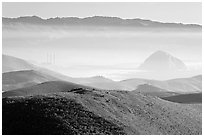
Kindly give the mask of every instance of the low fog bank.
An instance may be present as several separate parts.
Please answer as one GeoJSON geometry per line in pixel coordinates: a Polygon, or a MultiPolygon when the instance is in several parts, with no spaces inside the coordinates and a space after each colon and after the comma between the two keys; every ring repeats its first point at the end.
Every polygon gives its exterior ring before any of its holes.
{"type": "Polygon", "coordinates": [[[114,80],[121,80],[135,77],[140,78],[157,79],[162,80],[181,77],[188,77],[202,73],[202,37],[202,32],[194,29],[171,29],[167,28],[159,29],[147,29],[115,27],[94,27],[96,26],[88,27],[78,26],[73,27],[61,26],[51,26],[31,25],[19,24],[17,25],[3,25],[2,39],[3,47],[3,54],[6,54],[24,59],[36,64],[72,77],[85,77],[101,75],[114,80]],[[188,69],[184,71],[166,72],[168,71],[160,72],[151,72],[137,69],[138,67],[149,55],[158,50],[162,50],[170,53],[184,62],[188,69]]]}

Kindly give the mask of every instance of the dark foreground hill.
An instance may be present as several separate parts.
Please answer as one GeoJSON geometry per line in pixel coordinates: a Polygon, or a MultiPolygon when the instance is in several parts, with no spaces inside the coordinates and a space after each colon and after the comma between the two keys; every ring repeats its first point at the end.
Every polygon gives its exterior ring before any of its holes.
{"type": "Polygon", "coordinates": [[[156,97],[143,95],[143,94],[125,91],[114,91],[94,90],[80,88],[44,95],[21,97],[17,97],[3,98],[3,115],[2,119],[3,121],[2,126],[3,130],[3,134],[89,134],[150,134],[148,135],[157,134],[202,134],[202,117],[201,104],[182,104],[169,102],[156,97]]]}
{"type": "Polygon", "coordinates": [[[167,100],[172,102],[183,103],[188,103],[186,104],[191,103],[202,103],[202,93],[194,93],[190,94],[184,94],[172,96],[167,97],[163,97],[162,99],[167,100]]]}
{"type": "Polygon", "coordinates": [[[123,129],[117,125],[85,109],[83,106],[72,99],[61,98],[55,97],[38,97],[23,99],[23,98],[15,100],[15,103],[11,104],[7,104],[8,102],[12,102],[12,99],[4,99],[3,125],[4,127],[3,134],[42,134],[40,135],[49,134],[51,135],[56,134],[124,134],[123,129]]]}

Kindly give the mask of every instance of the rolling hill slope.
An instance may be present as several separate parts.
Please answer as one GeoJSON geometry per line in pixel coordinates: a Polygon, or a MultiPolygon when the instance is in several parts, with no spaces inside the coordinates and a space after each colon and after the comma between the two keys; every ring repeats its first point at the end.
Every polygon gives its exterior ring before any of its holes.
{"type": "Polygon", "coordinates": [[[3,55],[3,60],[2,64],[3,68],[3,72],[15,71],[19,71],[17,75],[16,73],[18,72],[7,73],[3,74],[3,90],[7,91],[7,90],[20,88],[25,86],[26,87],[29,85],[33,85],[37,82],[38,83],[42,82],[49,81],[61,80],[84,85],[107,90],[133,90],[137,89],[137,86],[143,84],[150,84],[156,87],[169,91],[180,93],[190,93],[201,92],[202,88],[202,75],[200,75],[188,78],[182,78],[163,81],[154,80],[142,79],[129,79],[117,82],[107,78],[95,76],[96,77],[78,78],[73,78],[44,68],[33,65],[24,60],[17,58],[5,55],[3,55]],[[24,77],[26,81],[28,81],[24,83],[23,81],[20,85],[17,85],[19,84],[14,82],[13,78],[16,79],[17,77],[24,77]],[[38,80],[34,78],[36,77],[32,74],[27,74],[30,73],[35,73],[37,77],[42,77],[38,80]],[[14,83],[11,85],[6,85],[6,83],[14,83]],[[45,78],[47,80],[42,80],[45,78]],[[13,76],[15,76],[16,78],[12,77],[13,76]],[[33,77],[29,77],[29,75],[31,76],[33,77]],[[27,78],[25,78],[26,75],[27,78]],[[10,80],[10,82],[7,81],[10,80]],[[31,80],[26,80],[29,79],[31,80]]]}
{"type": "Polygon", "coordinates": [[[139,85],[136,90],[132,91],[135,92],[139,92],[143,94],[148,95],[160,97],[166,97],[176,95],[177,95],[179,94],[171,91],[169,91],[153,86],[154,85],[145,84],[141,84],[143,85],[139,85]]]}
{"type": "Polygon", "coordinates": [[[162,99],[173,102],[180,103],[184,103],[188,104],[193,103],[202,103],[202,93],[195,93],[193,94],[187,94],[177,95],[166,97],[162,97],[162,99]]]}
{"type": "Polygon", "coordinates": [[[181,93],[194,93],[201,92],[202,90],[202,76],[201,75],[197,76],[188,78],[181,78],[169,80],[163,81],[154,80],[142,79],[129,79],[121,81],[120,80],[121,85],[123,85],[127,87],[131,88],[131,90],[133,90],[137,89],[137,86],[143,84],[149,84],[157,87],[163,89],[174,92],[181,93]]]}
{"type": "Polygon", "coordinates": [[[126,90],[129,88],[127,87],[126,87],[117,82],[110,79],[106,78],[102,76],[93,76],[95,77],[79,78],[74,78],[72,81],[75,83],[81,84],[89,86],[96,88],[107,90],[126,90]]]}
{"type": "Polygon", "coordinates": [[[32,70],[26,70],[24,71],[15,71],[4,73],[2,75],[2,85],[3,91],[7,91],[16,89],[20,88],[27,87],[41,83],[48,81],[58,80],[60,80],[56,78],[48,75],[43,74],[39,72],[32,70]]]}
{"type": "Polygon", "coordinates": [[[83,88],[78,91],[80,92],[59,92],[54,94],[50,94],[37,96],[17,97],[3,98],[3,134],[78,134],[84,134],[88,135],[93,134],[132,134],[136,135],[141,134],[145,135],[168,134],[182,134],[182,135],[186,134],[191,135],[202,134],[202,116],[200,104],[182,104],[169,102],[153,96],[147,96],[138,93],[123,91],[112,91],[94,90],[83,92],[83,88]]]}
{"type": "Polygon", "coordinates": [[[7,55],[2,55],[2,73],[14,71],[30,70],[33,70],[34,69],[34,65],[33,65],[22,59],[7,55]]]}
{"type": "Polygon", "coordinates": [[[48,81],[52,81],[61,80],[89,86],[96,87],[94,88],[108,89],[112,90],[113,89],[127,89],[116,82],[106,78],[97,76],[93,77],[81,78],[74,78],[52,71],[48,69],[44,68],[31,64],[24,60],[15,57],[4,55],[3,56],[3,63],[2,61],[3,67],[3,72],[8,72],[2,74],[3,80],[2,84],[3,86],[3,91],[13,90],[16,89],[26,87],[48,81]]]}
{"type": "Polygon", "coordinates": [[[2,97],[20,96],[21,96],[38,95],[54,93],[61,92],[65,91],[64,92],[68,91],[72,89],[79,88],[88,88],[92,89],[92,88],[85,86],[77,84],[71,83],[72,82],[58,81],[49,81],[47,82],[46,82],[35,85],[28,87],[21,88],[14,90],[7,91],[2,93],[2,97]]]}

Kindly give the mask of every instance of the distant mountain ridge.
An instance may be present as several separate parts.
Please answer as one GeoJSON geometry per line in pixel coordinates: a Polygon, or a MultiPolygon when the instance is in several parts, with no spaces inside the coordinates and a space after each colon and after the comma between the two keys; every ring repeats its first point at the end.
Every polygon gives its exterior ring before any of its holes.
{"type": "Polygon", "coordinates": [[[145,28],[152,27],[156,28],[160,27],[165,28],[163,27],[172,28],[198,28],[198,29],[202,28],[202,26],[197,24],[192,24],[172,23],[165,23],[154,21],[136,18],[134,19],[124,19],[117,17],[96,16],[95,16],[83,18],[73,17],[63,17],[61,18],[57,17],[53,18],[43,19],[37,16],[22,16],[24,17],[11,18],[3,17],[2,20],[2,24],[7,24],[24,23],[29,24],[48,25],[80,25],[84,26],[82,25],[92,26],[90,25],[97,26],[118,26],[123,27],[121,26],[128,27],[140,27],[145,28]]]}

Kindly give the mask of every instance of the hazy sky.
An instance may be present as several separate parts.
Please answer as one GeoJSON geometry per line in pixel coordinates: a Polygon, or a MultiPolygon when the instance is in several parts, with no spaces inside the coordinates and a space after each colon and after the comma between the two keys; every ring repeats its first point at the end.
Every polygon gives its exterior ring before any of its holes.
{"type": "Polygon", "coordinates": [[[64,17],[71,16],[82,17],[93,16],[97,15],[104,16],[115,16],[123,18],[138,18],[149,19],[157,21],[168,22],[194,23],[198,24],[202,24],[202,4],[197,2],[198,3],[194,3],[184,2],[180,3],[176,2],[172,3],[158,3],[154,2],[154,3],[147,2],[143,3],[139,2],[131,3],[113,3],[115,2],[109,3],[92,3],[88,2],[84,3],[69,3],[71,2],[63,3],[41,3],[43,2],[34,3],[28,2],[30,3],[16,3],[12,2],[6,3],[4,2],[2,7],[3,11],[3,17],[15,17],[29,15],[36,15],[44,18],[57,17],[55,16],[64,17]]]}

